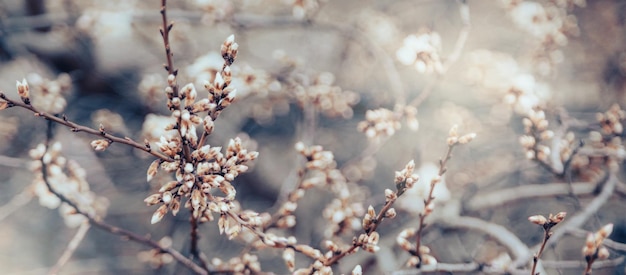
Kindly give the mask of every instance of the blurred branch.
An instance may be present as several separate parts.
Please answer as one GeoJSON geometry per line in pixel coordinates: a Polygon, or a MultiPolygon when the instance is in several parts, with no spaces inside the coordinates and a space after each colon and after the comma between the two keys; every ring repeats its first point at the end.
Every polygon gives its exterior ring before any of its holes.
{"type": "Polygon", "coordinates": [[[12,197],[12,198],[9,202],[4,205],[0,207],[0,221],[4,220],[7,217],[30,202],[32,200],[33,196],[31,189],[27,188],[21,193],[12,197]]]}
{"type": "Polygon", "coordinates": [[[513,258],[517,261],[522,261],[527,264],[532,254],[528,247],[513,233],[503,226],[485,221],[477,218],[460,216],[461,217],[451,217],[439,219],[436,223],[447,228],[460,228],[482,232],[488,235],[499,243],[507,248],[508,252],[512,254],[513,258]]]}
{"type": "MultiPolygon", "coordinates": [[[[566,183],[549,183],[547,184],[531,184],[485,193],[480,193],[476,195],[467,203],[466,208],[467,211],[478,211],[485,209],[496,207],[509,203],[529,199],[535,198],[559,196],[566,195],[570,195],[570,184],[566,183]]],[[[575,183],[571,183],[571,187],[574,195],[592,194],[597,187],[594,183],[588,182],[579,182],[575,183]]]]}
{"type": "MultiPolygon", "coordinates": [[[[543,261],[545,267],[549,268],[558,269],[572,269],[585,268],[587,264],[585,261],[543,261]]],[[[595,261],[592,266],[594,270],[597,269],[602,268],[615,267],[621,265],[624,261],[625,257],[617,257],[617,258],[599,261],[595,261]]]]}
{"type": "Polygon", "coordinates": [[[531,271],[527,270],[513,270],[511,271],[496,267],[491,267],[487,265],[473,262],[471,263],[438,263],[434,268],[427,271],[417,269],[413,269],[399,270],[393,272],[392,275],[410,275],[440,273],[446,273],[457,274],[461,273],[480,274],[501,274],[522,275],[526,275],[531,271]]]}
{"type": "MultiPolygon", "coordinates": [[[[489,274],[528,274],[529,270],[517,270],[511,271],[473,262],[471,263],[460,263],[456,264],[448,263],[438,263],[433,270],[427,272],[414,269],[406,270],[399,270],[392,273],[394,275],[413,275],[426,273],[445,272],[457,274],[460,273],[469,273],[474,274],[478,272],[489,274]]],[[[560,269],[567,269],[584,268],[587,264],[583,261],[543,261],[545,268],[560,269]]],[[[594,262],[593,267],[595,269],[613,267],[621,265],[624,261],[624,257],[618,257],[618,258],[607,260],[594,262]]]]}
{"type": "Polygon", "coordinates": [[[23,159],[19,158],[14,158],[0,155],[0,166],[4,166],[14,168],[27,168],[28,160],[23,159]]]}
{"type": "Polygon", "coordinates": [[[90,224],[86,222],[81,224],[78,230],[75,235],[69,243],[67,247],[55,265],[49,270],[48,274],[57,274],[62,269],[72,256],[90,228],[90,224]]]}

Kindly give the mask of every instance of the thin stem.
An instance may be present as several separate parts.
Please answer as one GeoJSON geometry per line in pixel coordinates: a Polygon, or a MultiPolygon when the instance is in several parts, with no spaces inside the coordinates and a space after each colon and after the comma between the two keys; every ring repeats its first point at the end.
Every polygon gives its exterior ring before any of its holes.
{"type": "Polygon", "coordinates": [[[198,219],[194,217],[193,213],[194,209],[191,209],[191,213],[192,213],[190,218],[191,230],[191,234],[190,232],[191,239],[190,244],[191,242],[190,252],[193,259],[197,259],[205,270],[207,271],[209,270],[208,265],[208,263],[203,259],[198,247],[198,242],[199,238],[198,231],[198,219]]]}
{"type": "MultiPolygon", "coordinates": [[[[365,230],[365,234],[369,236],[376,231],[377,227],[378,227],[385,217],[387,212],[393,205],[397,199],[397,190],[394,198],[387,200],[385,204],[381,209],[376,217],[374,221],[372,221],[372,226],[365,230]]],[[[364,244],[357,241],[353,241],[353,243],[351,247],[335,255],[329,259],[324,262],[324,266],[330,266],[336,263],[341,259],[348,255],[352,254],[355,250],[364,244]]]]}
{"type": "MultiPolygon", "coordinates": [[[[171,50],[169,39],[169,34],[173,26],[173,23],[168,23],[167,18],[167,0],[161,0],[161,9],[160,11],[162,19],[162,27],[160,31],[163,41],[165,50],[167,63],[165,67],[169,74],[176,76],[177,74],[177,69],[174,68],[173,59],[173,54],[171,50]]],[[[172,87],[174,90],[174,97],[178,97],[178,87],[172,87]]]]}
{"type": "Polygon", "coordinates": [[[54,115],[40,111],[33,106],[22,102],[10,99],[0,92],[0,99],[7,101],[11,107],[16,106],[31,111],[37,116],[45,118],[45,119],[65,126],[69,128],[74,132],[84,132],[97,137],[103,138],[111,142],[115,142],[125,144],[148,153],[156,157],[165,161],[174,161],[171,158],[159,152],[152,150],[149,144],[141,144],[128,137],[123,138],[110,134],[105,131],[98,130],[72,122],[64,116],[60,118],[54,115]]]}
{"type": "MultiPolygon", "coordinates": [[[[418,267],[420,267],[422,260],[422,256],[420,252],[420,248],[422,239],[422,234],[423,230],[426,225],[425,220],[430,213],[426,210],[429,205],[433,203],[434,199],[435,199],[433,195],[434,189],[439,180],[433,179],[430,184],[430,189],[427,197],[424,201],[424,213],[419,213],[419,223],[418,228],[416,234],[416,247],[415,254],[419,259],[418,267]]],[[[446,153],[443,159],[440,160],[440,165],[438,173],[438,178],[444,175],[446,171],[446,166],[451,157],[452,151],[455,145],[453,144],[448,146],[446,153]]]]}
{"type": "MultiPolygon", "coordinates": [[[[73,208],[76,213],[81,215],[88,219],[89,223],[101,229],[114,234],[122,236],[130,240],[155,248],[161,252],[170,254],[173,258],[191,270],[199,274],[209,274],[206,270],[199,266],[176,250],[168,247],[163,247],[158,243],[150,239],[127,230],[103,222],[100,217],[83,211],[72,201],[62,194],[56,191],[51,185],[48,180],[48,168],[42,157],[41,164],[42,179],[50,192],[56,196],[63,202],[73,208]]],[[[52,135],[52,121],[48,121],[46,145],[49,145],[52,135]]]]}
{"type": "Polygon", "coordinates": [[[88,223],[82,223],[75,235],[69,243],[67,247],[55,265],[49,270],[48,274],[57,274],[62,269],[72,256],[79,245],[86,235],[89,230],[91,225],[88,223]]]}
{"type": "Polygon", "coordinates": [[[585,275],[591,275],[592,271],[592,268],[593,260],[589,260],[591,261],[587,261],[587,264],[585,269],[583,273],[585,275]]]}
{"type": "Polygon", "coordinates": [[[544,236],[543,241],[540,247],[538,252],[533,256],[533,263],[531,271],[531,275],[535,275],[539,273],[535,273],[536,271],[537,266],[539,258],[540,258],[545,248],[545,246],[550,237],[551,233],[550,232],[550,228],[544,228],[544,236]]]}
{"type": "Polygon", "coordinates": [[[0,222],[2,221],[13,213],[20,209],[31,201],[33,197],[33,193],[31,189],[27,188],[23,192],[12,197],[10,201],[4,205],[0,206],[0,222]]]}
{"type": "MultiPolygon", "coordinates": [[[[602,190],[599,195],[594,198],[588,205],[575,215],[561,222],[559,227],[554,230],[547,244],[545,245],[553,245],[565,235],[568,231],[582,227],[586,221],[598,211],[609,199],[614,192],[618,181],[616,176],[610,172],[601,184],[603,184],[602,190]]],[[[514,261],[511,265],[517,267],[527,264],[530,258],[525,259],[520,257],[514,261]]],[[[538,249],[535,246],[533,250],[538,249]]]]}

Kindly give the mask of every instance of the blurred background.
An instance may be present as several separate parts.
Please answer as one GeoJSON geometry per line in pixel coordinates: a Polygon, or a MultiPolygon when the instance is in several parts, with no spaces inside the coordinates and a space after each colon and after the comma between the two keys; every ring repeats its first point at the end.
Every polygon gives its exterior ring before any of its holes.
{"type": "MultiPolygon", "coordinates": [[[[444,181],[449,193],[436,212],[451,204],[459,205],[461,214],[503,225],[530,247],[541,241],[543,231],[527,221],[527,216],[565,211],[574,214],[596,195],[538,197],[483,209],[472,208],[466,204],[492,191],[524,185],[565,182],[527,158],[518,138],[524,133],[522,119],[532,108],[542,108],[554,129],[565,116],[593,124],[598,112],[606,112],[612,104],[626,105],[626,2],[618,0],[474,1],[368,1],[187,0],[168,3],[169,18],[175,22],[171,39],[179,85],[195,83],[200,96],[206,95],[201,82],[211,79],[222,64],[219,48],[231,33],[239,45],[238,57],[233,66],[233,84],[238,90],[237,101],[222,113],[207,144],[225,147],[231,137],[241,136],[261,152],[252,169],[234,182],[242,208],[270,212],[279,197],[295,187],[296,173],[303,161],[292,147],[298,140],[330,150],[346,178],[362,187],[360,201],[378,208],[384,203],[383,189],[393,188],[394,171],[400,171],[411,158],[428,175],[428,167],[444,156],[449,128],[458,123],[460,133],[478,133],[474,142],[455,149],[444,181]],[[369,138],[357,129],[367,110],[385,108],[390,110],[408,104],[416,107],[419,126],[402,122],[392,135],[369,138]],[[318,91],[331,103],[320,103],[307,96],[318,91]]],[[[157,29],[161,26],[160,1],[135,1],[3,0],[0,4],[0,90],[10,98],[17,98],[14,81],[25,79],[31,84],[34,104],[44,109],[56,99],[45,97],[49,93],[66,98],[63,113],[72,121],[95,128],[102,122],[117,135],[153,141],[160,136],[158,116],[168,116],[163,93],[166,75],[163,42],[157,29]]],[[[40,206],[32,191],[29,150],[45,140],[46,122],[25,109],[11,108],[0,112],[0,274],[47,274],[76,232],[65,224],[58,211],[40,206]]],[[[170,214],[158,225],[148,223],[154,210],[142,201],[170,177],[164,174],[147,184],[146,170],[153,159],[150,155],[115,143],[106,152],[94,152],[89,144],[94,138],[57,125],[53,139],[63,145],[63,154],[83,166],[92,192],[109,200],[105,221],[156,239],[170,235],[174,247],[188,253],[189,227],[187,212],[173,218],[170,214]]],[[[162,266],[137,255],[148,249],[92,227],[60,274],[186,274],[187,270],[173,262],[162,266]]],[[[440,263],[490,262],[505,251],[505,247],[483,233],[434,225],[426,229],[424,240],[440,263]]],[[[363,265],[367,274],[380,274],[401,268],[409,255],[393,244],[398,231],[415,224],[417,212],[400,206],[396,220],[385,221],[379,230],[388,245],[377,257],[349,255],[337,268],[337,273],[347,273],[357,264],[363,265]]],[[[319,247],[328,223],[320,214],[334,195],[324,190],[310,190],[299,205],[297,227],[280,234],[297,236],[299,241],[319,247]]],[[[582,228],[590,231],[610,222],[616,224],[612,240],[626,243],[625,193],[617,192],[582,228]]],[[[237,256],[245,244],[220,236],[215,222],[201,225],[201,249],[210,258],[226,259],[237,256]]],[[[568,236],[543,255],[547,260],[584,260],[580,253],[585,238],[568,236]]],[[[266,250],[256,253],[265,271],[287,274],[279,252],[266,250]]],[[[624,274],[624,260],[595,274],[624,274]]],[[[547,268],[548,274],[579,274],[583,269],[547,268]]],[[[587,139],[592,125],[575,130],[576,139],[587,139]]],[[[582,172],[571,179],[576,182],[594,182],[582,172]]],[[[623,159],[617,159],[619,177],[624,177],[623,159]]],[[[309,261],[297,257],[296,267],[306,267],[309,261]]],[[[612,250],[612,258],[624,257],[623,252],[612,250]]]]}

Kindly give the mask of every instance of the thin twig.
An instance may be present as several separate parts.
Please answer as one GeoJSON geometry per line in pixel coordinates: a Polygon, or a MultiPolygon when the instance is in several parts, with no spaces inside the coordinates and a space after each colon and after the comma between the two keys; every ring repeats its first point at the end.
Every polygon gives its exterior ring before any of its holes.
{"type": "Polygon", "coordinates": [[[198,247],[198,242],[199,238],[198,231],[198,219],[194,217],[193,213],[194,211],[195,210],[191,209],[191,215],[190,219],[191,229],[191,234],[190,232],[191,239],[190,244],[191,242],[190,252],[193,259],[197,259],[204,269],[208,271],[209,269],[208,263],[204,260],[198,247]]]}
{"type": "Polygon", "coordinates": [[[65,250],[54,266],[49,270],[48,274],[58,274],[61,269],[62,269],[72,256],[79,245],[86,235],[90,228],[90,223],[85,222],[81,224],[75,235],[69,243],[65,250]]]}
{"type": "Polygon", "coordinates": [[[20,158],[14,158],[0,155],[0,166],[4,166],[14,168],[27,168],[27,165],[28,161],[20,158]]]}
{"type": "Polygon", "coordinates": [[[14,196],[9,202],[4,205],[0,207],[0,222],[9,216],[16,211],[20,209],[31,201],[33,197],[33,192],[28,188],[21,193],[14,196]]]}
{"type": "MultiPolygon", "coordinates": [[[[430,185],[430,189],[428,195],[424,201],[424,213],[419,213],[419,223],[416,234],[416,245],[415,256],[419,257],[418,269],[421,265],[422,261],[422,256],[420,252],[420,248],[422,239],[422,234],[423,230],[426,225],[425,222],[426,218],[429,214],[426,209],[429,204],[433,203],[434,199],[433,193],[436,185],[441,178],[436,179],[438,180],[432,179],[430,185]]],[[[440,165],[438,173],[438,177],[440,177],[444,175],[446,171],[446,166],[451,157],[452,152],[455,145],[456,144],[452,144],[448,146],[445,156],[440,160],[440,165]]]]}
{"type": "MultiPolygon", "coordinates": [[[[554,230],[550,239],[546,245],[549,246],[555,245],[566,233],[574,229],[582,227],[588,219],[598,211],[609,199],[613,193],[618,180],[616,176],[610,173],[609,173],[600,194],[591,201],[582,211],[563,221],[558,228],[554,230]]],[[[523,266],[530,260],[530,256],[525,257],[520,257],[516,259],[512,266],[517,267],[523,266]]],[[[540,244],[532,248],[534,250],[539,249],[540,244]]]]}
{"type": "MultiPolygon", "coordinates": [[[[372,227],[368,228],[365,232],[369,237],[373,232],[375,232],[377,228],[383,220],[387,212],[393,205],[397,199],[397,196],[396,198],[387,200],[385,204],[381,209],[375,219],[372,223],[372,227]]],[[[352,246],[344,250],[340,253],[335,254],[335,255],[323,263],[326,266],[330,266],[336,264],[338,261],[346,256],[351,254],[355,252],[357,248],[361,247],[363,244],[357,241],[353,241],[352,246]]]]}
{"type": "MultiPolygon", "coordinates": [[[[208,272],[199,266],[176,250],[168,247],[162,247],[159,243],[130,231],[103,222],[100,217],[94,215],[83,211],[72,201],[54,189],[48,181],[48,168],[42,157],[41,164],[42,179],[50,192],[56,196],[63,202],[73,208],[75,212],[87,218],[91,224],[110,233],[126,237],[127,239],[155,248],[161,252],[170,254],[175,259],[186,267],[199,274],[208,274],[208,272]]],[[[52,121],[48,121],[46,144],[49,144],[52,136],[52,121]]]]}
{"type": "Polygon", "coordinates": [[[150,144],[142,144],[135,141],[128,137],[124,137],[124,138],[113,135],[104,131],[98,130],[72,122],[67,117],[63,116],[60,118],[54,115],[40,111],[30,104],[28,104],[8,98],[4,93],[0,93],[0,98],[10,103],[9,107],[16,106],[31,111],[37,116],[45,118],[45,119],[70,128],[74,132],[84,132],[107,140],[110,142],[115,142],[125,144],[148,153],[160,159],[167,161],[174,161],[171,158],[161,153],[151,149],[150,144]]]}

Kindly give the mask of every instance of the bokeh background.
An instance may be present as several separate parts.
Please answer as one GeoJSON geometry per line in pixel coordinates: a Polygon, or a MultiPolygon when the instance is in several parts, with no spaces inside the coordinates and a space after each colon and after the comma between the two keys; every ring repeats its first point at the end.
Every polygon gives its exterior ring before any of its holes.
{"type": "MultiPolygon", "coordinates": [[[[175,23],[171,40],[175,65],[180,71],[179,83],[198,82],[211,75],[215,54],[226,37],[234,33],[240,49],[233,73],[240,98],[222,114],[208,143],[221,147],[237,135],[253,139],[260,156],[252,170],[234,182],[243,208],[270,212],[278,197],[292,189],[301,160],[292,146],[300,140],[332,150],[340,168],[357,161],[363,168],[351,178],[365,189],[362,202],[379,207],[384,203],[383,189],[393,188],[393,175],[413,158],[419,167],[439,160],[445,153],[448,130],[457,123],[461,133],[476,132],[476,140],[455,150],[445,181],[451,196],[437,211],[453,203],[461,205],[461,213],[505,226],[530,247],[541,241],[542,230],[527,221],[529,215],[566,211],[574,215],[595,194],[540,198],[514,202],[474,212],[463,206],[491,191],[529,184],[564,182],[526,158],[518,139],[523,134],[522,113],[505,101],[512,85],[528,87],[554,124],[563,110],[576,119],[593,123],[597,112],[604,112],[614,103],[626,106],[626,2],[618,0],[537,1],[551,16],[563,16],[562,26],[556,28],[566,39],[546,42],[543,28],[535,6],[519,11],[513,7],[523,1],[467,1],[470,21],[464,21],[458,1],[276,1],[272,0],[200,1],[185,0],[169,2],[169,16],[175,23]],[[393,108],[396,104],[411,101],[427,93],[418,107],[419,130],[415,131],[404,125],[393,136],[381,139],[373,152],[369,144],[375,143],[356,129],[368,109],[393,108]],[[349,97],[359,96],[349,112],[331,118],[319,111],[312,119],[290,89],[314,83],[327,78],[349,97]],[[441,41],[439,56],[447,66],[444,72],[421,73],[412,65],[401,64],[396,56],[408,35],[437,32],[441,41]],[[513,81],[520,74],[527,76],[520,82],[513,81]]],[[[152,129],[144,124],[150,114],[168,115],[162,97],[165,55],[158,30],[160,26],[159,1],[135,1],[3,0],[0,4],[0,91],[16,99],[15,81],[25,78],[32,84],[38,79],[61,80],[69,74],[73,86],[65,92],[67,117],[78,123],[98,128],[97,116],[104,108],[124,120],[114,131],[140,141],[152,129]]],[[[54,264],[77,230],[66,226],[58,211],[41,207],[30,190],[29,150],[45,139],[46,122],[25,110],[14,108],[0,111],[0,274],[43,274],[54,264]]],[[[154,208],[145,206],[143,199],[158,189],[158,180],[147,184],[145,172],[153,158],[120,144],[113,144],[107,151],[95,153],[89,145],[92,137],[57,126],[54,139],[63,144],[64,154],[84,167],[92,190],[110,202],[105,221],[157,239],[170,235],[175,247],[186,253],[189,239],[188,215],[168,216],[156,226],[149,223],[154,208]]],[[[187,270],[173,263],[156,269],[137,255],[148,249],[92,227],[61,274],[186,274],[187,270]]],[[[441,263],[490,262],[506,249],[484,233],[432,226],[425,231],[425,242],[441,263]]],[[[398,218],[381,225],[381,234],[388,245],[376,258],[363,253],[345,258],[336,271],[349,272],[355,264],[362,264],[369,275],[400,269],[409,255],[394,245],[395,235],[403,228],[415,224],[416,212],[400,208],[398,218]]],[[[319,246],[327,223],[320,214],[333,195],[323,190],[311,190],[299,205],[297,226],[284,234],[298,236],[299,241],[319,246]]],[[[625,193],[617,192],[582,228],[592,231],[609,222],[616,224],[612,240],[626,243],[625,193]]],[[[226,259],[237,255],[244,245],[219,235],[216,223],[202,224],[201,249],[210,257],[226,259]]],[[[547,260],[584,260],[580,254],[584,238],[569,236],[543,255],[547,260]]],[[[256,252],[265,270],[288,274],[278,251],[256,252]]],[[[624,274],[623,262],[598,270],[596,274],[624,274]]],[[[579,274],[583,269],[547,268],[548,274],[579,274]]],[[[584,128],[576,133],[578,138],[588,138],[584,128]]],[[[612,258],[624,257],[623,251],[612,251],[612,258]]],[[[307,260],[298,258],[296,266],[307,266],[307,260]]],[[[621,160],[617,175],[624,176],[621,160]]],[[[111,113],[104,120],[114,121],[111,113]]]]}

